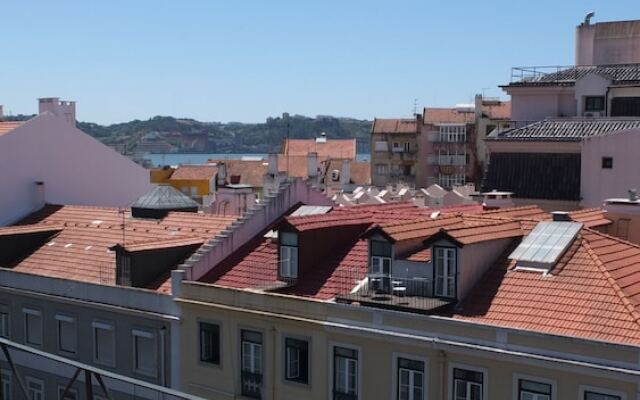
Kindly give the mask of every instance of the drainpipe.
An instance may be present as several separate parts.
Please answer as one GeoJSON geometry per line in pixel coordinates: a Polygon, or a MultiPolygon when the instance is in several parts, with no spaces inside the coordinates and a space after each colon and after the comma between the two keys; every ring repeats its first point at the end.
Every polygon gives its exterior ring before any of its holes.
{"type": "Polygon", "coordinates": [[[441,399],[445,399],[445,388],[447,385],[445,371],[446,373],[446,362],[447,356],[445,351],[441,350],[439,352],[440,374],[440,381],[439,398],[441,399]]]}
{"type": "Polygon", "coordinates": [[[271,399],[274,400],[276,399],[276,358],[277,350],[276,352],[277,333],[277,329],[273,325],[271,331],[272,335],[272,350],[273,354],[272,359],[272,391],[271,389],[272,394],[271,399]]]}
{"type": "Polygon", "coordinates": [[[165,358],[166,344],[166,328],[164,325],[160,330],[160,383],[163,387],[167,387],[166,376],[166,362],[165,358]]]}
{"type": "Polygon", "coordinates": [[[608,117],[609,115],[609,103],[608,105],[610,86],[609,87],[608,85],[605,94],[605,117],[608,117]]]}

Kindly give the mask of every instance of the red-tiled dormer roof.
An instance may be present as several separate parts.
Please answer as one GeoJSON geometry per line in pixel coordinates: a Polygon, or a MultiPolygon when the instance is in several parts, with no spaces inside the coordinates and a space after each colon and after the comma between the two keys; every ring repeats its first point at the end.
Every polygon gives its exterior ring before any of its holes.
{"type": "MultiPolygon", "coordinates": [[[[51,232],[47,242],[30,250],[27,255],[16,260],[10,265],[3,265],[16,271],[51,277],[108,285],[115,285],[115,252],[110,249],[124,241],[125,249],[132,251],[149,251],[166,248],[195,245],[213,237],[233,222],[235,218],[215,215],[184,212],[170,212],[161,220],[132,218],[128,209],[124,215],[116,208],[49,205],[26,218],[20,224],[10,227],[0,228],[0,236],[16,235],[27,232],[51,232]],[[123,221],[125,226],[122,230],[123,221]]],[[[170,291],[170,280],[168,274],[154,287],[149,287],[164,292],[170,291]]]]}

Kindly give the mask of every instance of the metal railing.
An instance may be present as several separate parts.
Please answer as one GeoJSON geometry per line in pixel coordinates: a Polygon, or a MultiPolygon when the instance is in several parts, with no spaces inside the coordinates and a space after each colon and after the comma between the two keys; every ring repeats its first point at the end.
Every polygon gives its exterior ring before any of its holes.
{"type": "Polygon", "coordinates": [[[543,82],[556,83],[566,81],[574,81],[578,79],[581,72],[581,69],[574,66],[560,65],[554,66],[528,66],[512,67],[510,83],[543,82]]]}
{"type": "Polygon", "coordinates": [[[242,371],[241,374],[242,391],[242,395],[247,397],[260,399],[262,396],[263,374],[259,373],[255,373],[247,371],[242,371]]]}

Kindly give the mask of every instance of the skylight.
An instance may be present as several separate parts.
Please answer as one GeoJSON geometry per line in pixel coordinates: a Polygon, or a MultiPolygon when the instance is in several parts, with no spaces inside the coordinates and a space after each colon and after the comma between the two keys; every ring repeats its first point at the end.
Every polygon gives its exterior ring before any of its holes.
{"type": "Polygon", "coordinates": [[[509,258],[517,261],[516,267],[533,268],[542,269],[549,271],[557,262],[571,244],[582,227],[582,223],[572,222],[544,221],[538,223],[532,231],[527,235],[516,249],[510,254],[509,258]]]}

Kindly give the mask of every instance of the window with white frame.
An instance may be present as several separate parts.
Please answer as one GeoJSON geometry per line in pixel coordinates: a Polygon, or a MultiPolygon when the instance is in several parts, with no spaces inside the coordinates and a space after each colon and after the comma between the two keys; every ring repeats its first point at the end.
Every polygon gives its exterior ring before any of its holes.
{"type": "Polygon", "coordinates": [[[0,370],[0,398],[4,400],[12,400],[13,396],[12,381],[12,376],[10,371],[6,370],[0,370]]]}
{"type": "Polygon", "coordinates": [[[157,376],[158,364],[158,351],[157,338],[155,333],[150,331],[133,329],[132,334],[133,340],[134,366],[134,371],[141,374],[153,377],[157,376]]]}
{"type": "Polygon", "coordinates": [[[387,152],[388,150],[388,142],[386,141],[376,141],[374,145],[375,151],[378,152],[387,152]]]}
{"type": "Polygon", "coordinates": [[[439,128],[440,142],[466,142],[466,126],[463,124],[450,124],[448,125],[440,125],[439,128]]]}
{"type": "Polygon", "coordinates": [[[25,336],[25,342],[30,345],[41,346],[43,342],[43,327],[42,316],[41,311],[33,309],[28,308],[24,308],[23,311],[24,316],[25,336]]]}
{"type": "Polygon", "coordinates": [[[56,317],[58,340],[58,350],[65,353],[75,354],[77,350],[77,327],[75,318],[71,317],[72,316],[58,314],[56,317]]]}
{"type": "Polygon", "coordinates": [[[0,337],[8,338],[10,335],[10,308],[6,305],[0,304],[0,337]]]}
{"type": "Polygon", "coordinates": [[[370,255],[371,259],[370,268],[370,274],[374,276],[387,276],[391,274],[392,247],[391,244],[385,241],[375,240],[371,239],[370,242],[370,255]]]}
{"type": "Polygon", "coordinates": [[[447,188],[451,188],[455,186],[462,186],[465,184],[466,178],[465,174],[439,174],[438,179],[438,184],[443,187],[447,188]]]}
{"type": "Polygon", "coordinates": [[[435,283],[435,295],[441,297],[447,297],[454,298],[456,295],[456,248],[450,247],[433,246],[434,259],[435,283]]]}
{"type": "Polygon", "coordinates": [[[483,372],[458,368],[453,368],[453,386],[454,400],[483,400],[483,395],[484,376],[483,372]]]}
{"type": "Polygon", "coordinates": [[[309,341],[287,337],[285,340],[285,379],[291,381],[306,384],[308,383],[309,355],[309,341]]]}
{"type": "Polygon", "coordinates": [[[115,330],[112,324],[94,321],[92,324],[93,334],[93,358],[96,363],[112,367],[115,367],[115,330]]]}
{"type": "Polygon", "coordinates": [[[358,397],[358,351],[354,349],[336,346],[334,347],[333,378],[333,400],[356,400],[358,397]]]}
{"type": "Polygon", "coordinates": [[[618,395],[600,393],[596,391],[586,390],[584,392],[584,400],[622,400],[622,397],[618,395]]]}
{"type": "MultiPolygon", "coordinates": [[[[58,389],[58,400],[77,400],[78,398],[78,394],[76,389],[71,388],[67,391],[65,396],[65,387],[63,386],[59,386],[58,389]]],[[[93,399],[96,399],[95,395],[93,399]]]]}
{"type": "Polygon", "coordinates": [[[548,383],[538,382],[533,380],[525,379],[518,379],[518,400],[552,400],[552,385],[548,383]]]}
{"type": "Polygon", "coordinates": [[[25,382],[27,392],[29,400],[44,400],[45,396],[44,395],[44,381],[30,377],[26,377],[25,382]]]}
{"type": "Polygon", "coordinates": [[[298,275],[298,234],[291,232],[281,232],[279,234],[280,263],[279,273],[281,278],[287,278],[296,279],[298,275]]]}
{"type": "Polygon", "coordinates": [[[263,370],[263,354],[262,333],[250,330],[241,330],[241,381],[242,395],[247,397],[258,398],[262,398],[263,370]]]}
{"type": "Polygon", "coordinates": [[[398,358],[398,389],[398,400],[423,400],[425,391],[424,384],[425,363],[422,361],[404,358],[398,358]]]}
{"type": "Polygon", "coordinates": [[[388,165],[386,164],[375,164],[374,168],[375,174],[380,175],[384,175],[388,174],[388,165]]]}

